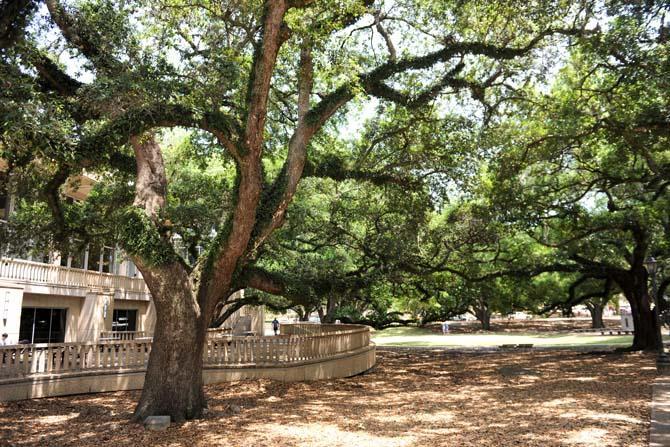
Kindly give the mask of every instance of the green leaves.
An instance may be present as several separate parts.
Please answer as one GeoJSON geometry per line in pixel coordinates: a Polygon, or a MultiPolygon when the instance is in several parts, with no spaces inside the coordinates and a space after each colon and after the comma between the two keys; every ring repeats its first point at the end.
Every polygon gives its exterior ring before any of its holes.
{"type": "Polygon", "coordinates": [[[118,230],[119,238],[125,251],[131,255],[136,256],[149,266],[155,267],[174,262],[177,258],[170,241],[162,237],[157,230],[155,225],[146,215],[143,210],[136,207],[129,207],[121,211],[117,219],[120,225],[118,230]]]}

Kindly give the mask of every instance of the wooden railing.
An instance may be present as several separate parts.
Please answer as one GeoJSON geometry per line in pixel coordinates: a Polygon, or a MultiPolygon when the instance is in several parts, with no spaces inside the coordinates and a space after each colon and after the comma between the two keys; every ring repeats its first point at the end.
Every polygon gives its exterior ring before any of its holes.
{"type": "MultiPolygon", "coordinates": [[[[204,361],[206,365],[235,364],[274,365],[325,359],[335,356],[341,353],[354,351],[370,345],[370,331],[366,326],[350,325],[347,329],[325,332],[313,335],[287,335],[259,337],[208,338],[204,361]]],[[[299,325],[284,325],[293,329],[300,329],[293,327],[299,325]]]]}
{"type": "Polygon", "coordinates": [[[207,331],[207,336],[211,338],[230,337],[232,334],[232,328],[208,328],[207,331]]]}
{"type": "Polygon", "coordinates": [[[52,264],[48,264],[2,257],[0,261],[0,278],[12,280],[19,282],[45,284],[73,287],[89,287],[103,289],[118,289],[138,293],[149,294],[148,288],[142,278],[132,278],[120,275],[96,272],[82,269],[70,268],[52,264]]]}
{"type": "Polygon", "coordinates": [[[304,323],[289,323],[287,324],[280,324],[280,333],[287,335],[296,335],[321,334],[335,332],[339,332],[359,329],[363,326],[352,324],[326,324],[304,323]]]}
{"type": "Polygon", "coordinates": [[[15,378],[44,374],[72,373],[97,370],[113,370],[145,367],[151,350],[151,342],[139,342],[127,341],[116,344],[108,343],[72,343],[15,345],[0,348],[0,379],[15,378]]]}
{"type": "MultiPolygon", "coordinates": [[[[209,367],[280,366],[287,366],[302,362],[326,360],[344,353],[357,351],[370,345],[369,327],[352,325],[337,325],[339,330],[328,331],[325,327],[323,333],[315,335],[286,335],[262,337],[208,337],[203,358],[204,365],[209,367]]],[[[120,340],[97,343],[72,343],[17,345],[0,347],[0,379],[12,379],[47,374],[78,373],[88,371],[118,371],[126,369],[142,369],[146,367],[152,345],[152,341],[120,340]]]]}
{"type": "Polygon", "coordinates": [[[115,341],[136,340],[136,339],[152,337],[152,333],[145,331],[102,331],[100,335],[100,341],[115,341]]]}

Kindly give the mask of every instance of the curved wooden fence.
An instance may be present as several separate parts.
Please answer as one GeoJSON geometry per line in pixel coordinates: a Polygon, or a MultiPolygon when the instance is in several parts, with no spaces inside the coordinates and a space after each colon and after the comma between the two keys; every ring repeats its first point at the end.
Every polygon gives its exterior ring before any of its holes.
{"type": "MultiPolygon", "coordinates": [[[[314,361],[328,360],[350,352],[356,352],[371,345],[369,327],[357,325],[317,325],[298,324],[282,326],[283,335],[263,337],[209,337],[204,352],[204,367],[279,367],[314,361]]],[[[45,375],[90,372],[109,372],[142,369],[146,367],[151,350],[152,342],[147,340],[128,340],[123,339],[94,343],[73,342],[69,343],[16,345],[0,347],[0,380],[36,377],[45,375]]]]}

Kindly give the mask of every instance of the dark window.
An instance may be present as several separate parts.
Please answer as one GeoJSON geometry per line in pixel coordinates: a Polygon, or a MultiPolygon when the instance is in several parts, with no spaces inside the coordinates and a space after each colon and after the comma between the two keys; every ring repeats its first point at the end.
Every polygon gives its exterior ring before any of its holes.
{"type": "Polygon", "coordinates": [[[105,273],[113,273],[114,253],[114,248],[105,246],[102,250],[102,254],[101,271],[105,273]]]}
{"type": "Polygon", "coordinates": [[[8,218],[10,210],[10,196],[8,192],[7,186],[8,182],[8,176],[4,173],[0,173],[0,219],[5,220],[8,218]]]}
{"type": "Polygon", "coordinates": [[[96,272],[100,270],[100,265],[101,247],[92,245],[90,247],[89,245],[88,263],[87,270],[97,271],[96,272]]]}
{"type": "Polygon", "coordinates": [[[127,260],[126,275],[126,276],[131,277],[137,277],[137,270],[136,266],[131,260],[127,260]]]}
{"type": "Polygon", "coordinates": [[[112,331],[136,331],[137,313],[136,309],[131,310],[129,309],[115,309],[113,312],[112,331]]]}
{"type": "Polygon", "coordinates": [[[19,335],[20,341],[26,340],[32,343],[64,343],[67,309],[36,308],[22,307],[19,335]]]}
{"type": "Polygon", "coordinates": [[[69,266],[72,268],[84,269],[85,253],[85,249],[81,248],[74,252],[70,253],[66,255],[65,254],[61,256],[61,266],[68,266],[68,260],[70,260],[69,266]]]}
{"type": "Polygon", "coordinates": [[[84,267],[85,256],[85,252],[86,251],[82,250],[78,252],[71,255],[72,256],[71,261],[70,267],[75,268],[83,269],[84,267]]]}
{"type": "Polygon", "coordinates": [[[91,245],[89,249],[88,264],[87,269],[98,272],[111,273],[111,268],[113,264],[113,259],[114,251],[112,247],[91,245]]]}
{"type": "Polygon", "coordinates": [[[0,219],[5,220],[8,218],[9,212],[9,197],[6,192],[7,191],[0,191],[0,219]]]}

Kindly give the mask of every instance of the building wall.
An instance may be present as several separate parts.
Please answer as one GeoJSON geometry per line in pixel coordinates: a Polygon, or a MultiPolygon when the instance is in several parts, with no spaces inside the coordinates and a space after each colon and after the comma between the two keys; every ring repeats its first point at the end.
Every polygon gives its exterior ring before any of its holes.
{"type": "Polygon", "coordinates": [[[18,343],[21,310],[23,299],[23,287],[6,283],[0,282],[0,333],[8,333],[8,343],[18,343]]]}
{"type": "MultiPolygon", "coordinates": [[[[136,299],[116,298],[112,292],[93,292],[80,288],[72,288],[44,285],[14,284],[0,280],[0,333],[8,333],[9,343],[18,343],[22,308],[30,307],[62,309],[67,309],[65,335],[65,342],[97,341],[102,331],[112,331],[113,309],[137,309],[137,330],[153,334],[155,330],[156,313],[153,301],[145,299],[140,300],[136,299]]],[[[263,306],[245,306],[230,317],[222,326],[229,328],[238,333],[249,330],[264,336],[263,330],[265,313],[263,306]]]]}
{"type": "Polygon", "coordinates": [[[91,334],[85,330],[82,333],[79,324],[81,320],[81,312],[83,301],[81,298],[73,297],[46,295],[36,295],[26,293],[23,297],[23,301],[22,308],[28,307],[51,308],[56,308],[67,309],[65,335],[64,342],[86,341],[91,334]]]}
{"type": "MultiPolygon", "coordinates": [[[[155,328],[155,308],[152,301],[126,300],[114,300],[114,309],[122,309],[137,310],[137,331],[143,331],[153,333],[155,328]]],[[[108,328],[107,330],[111,330],[111,319],[110,317],[108,328]]]]}
{"type": "Polygon", "coordinates": [[[7,324],[2,327],[3,332],[7,332],[11,343],[18,342],[21,308],[26,307],[57,308],[67,309],[66,323],[65,342],[83,341],[97,341],[102,331],[112,331],[113,309],[137,309],[137,330],[153,333],[155,326],[155,308],[152,302],[144,300],[114,300],[112,294],[98,293],[88,293],[85,298],[50,295],[24,294],[20,289],[0,288],[0,296],[4,296],[4,289],[14,294],[12,300],[11,307],[8,312],[7,324]]]}
{"type": "Polygon", "coordinates": [[[98,340],[101,332],[107,330],[107,327],[111,327],[112,321],[112,314],[113,298],[111,294],[92,293],[88,293],[83,303],[81,312],[77,323],[78,325],[77,332],[82,338],[78,341],[93,341],[98,340]]]}
{"type": "Polygon", "coordinates": [[[258,335],[264,335],[264,318],[265,314],[263,306],[245,306],[234,313],[223,323],[221,327],[226,328],[230,328],[234,334],[240,334],[246,331],[250,331],[254,332],[258,335]]]}

